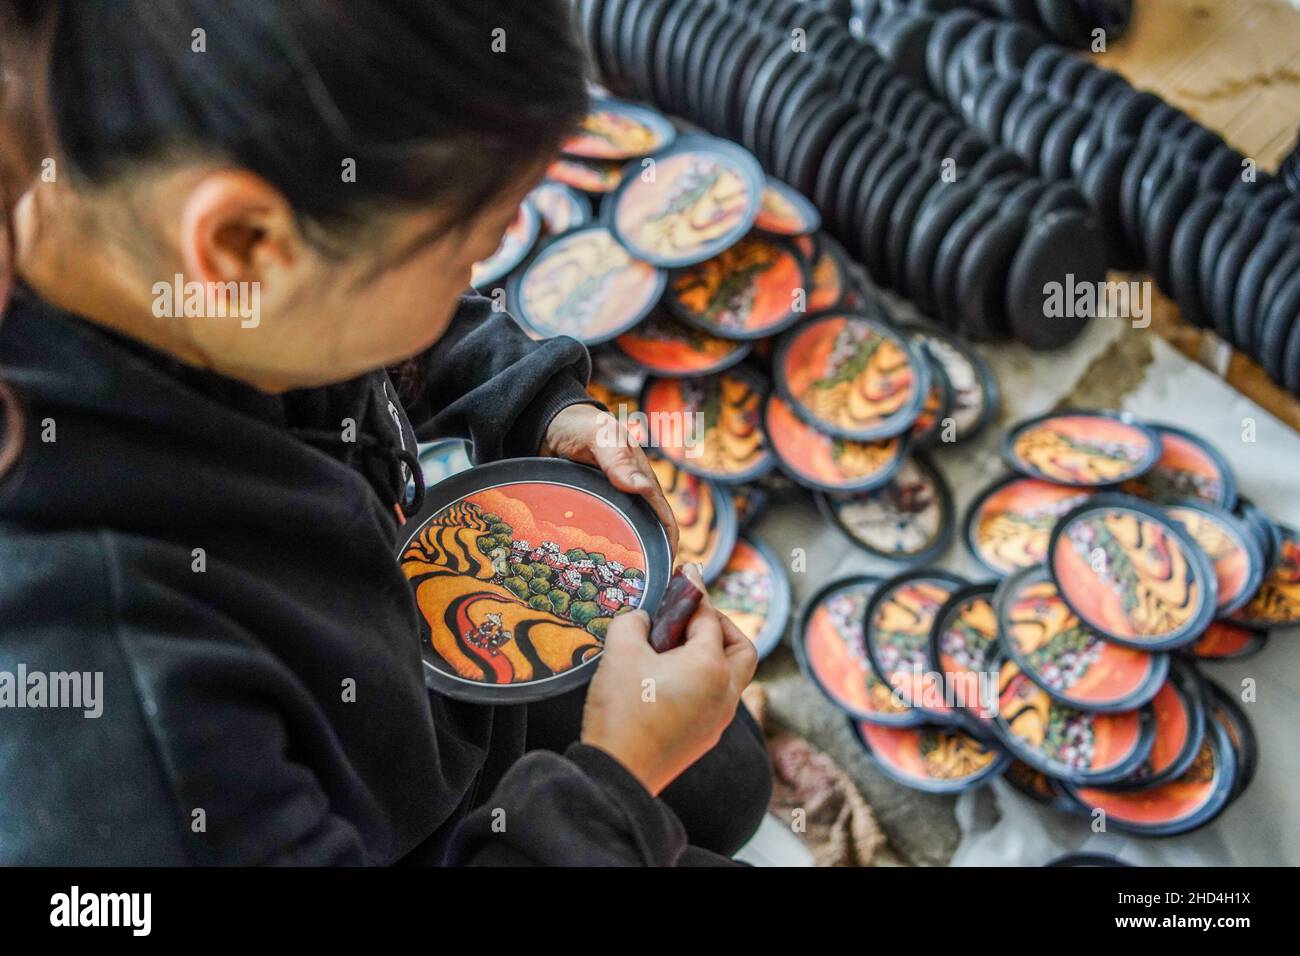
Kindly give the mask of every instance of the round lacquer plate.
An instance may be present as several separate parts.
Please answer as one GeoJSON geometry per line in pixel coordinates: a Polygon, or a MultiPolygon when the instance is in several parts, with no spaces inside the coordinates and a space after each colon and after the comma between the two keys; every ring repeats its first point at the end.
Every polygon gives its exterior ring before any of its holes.
{"type": "Polygon", "coordinates": [[[800,611],[793,634],[796,658],[803,672],[829,700],[854,718],[876,724],[899,727],[916,726],[926,722],[925,714],[901,703],[889,687],[873,671],[866,650],[863,623],[867,604],[879,583],[879,578],[863,575],[836,580],[826,585],[810,598],[800,611]]]}
{"type": "Polygon", "coordinates": [[[901,701],[925,712],[929,720],[954,724],[959,718],[947,703],[942,682],[930,666],[930,638],[939,612],[952,596],[968,584],[963,578],[936,569],[922,569],[897,575],[881,583],[870,600],[865,612],[866,650],[874,671],[897,693],[901,701]]]}
{"type": "Polygon", "coordinates": [[[956,710],[961,725],[984,738],[992,733],[990,723],[996,710],[996,689],[982,667],[998,637],[998,623],[993,601],[996,584],[979,582],[955,591],[936,614],[930,637],[928,659],[931,670],[939,675],[947,696],[945,702],[956,710]]]}
{"type": "Polygon", "coordinates": [[[780,341],[773,362],[778,391],[798,415],[818,429],[829,434],[860,441],[875,441],[907,432],[919,416],[929,392],[931,368],[911,341],[880,321],[853,314],[830,313],[812,317],[786,334],[780,341]]]}
{"type": "Polygon", "coordinates": [[[906,459],[909,443],[903,435],[876,442],[859,442],[830,436],[818,431],[794,414],[787,403],[777,394],[770,394],[764,415],[768,441],[782,470],[798,484],[817,490],[839,493],[871,491],[884,485],[895,477],[906,459]]]}
{"type": "Polygon", "coordinates": [[[625,165],[622,161],[610,161],[588,160],[568,157],[555,160],[546,170],[547,178],[594,196],[602,196],[612,193],[619,187],[623,180],[625,165]]]}
{"type": "Polygon", "coordinates": [[[738,540],[738,522],[733,500],[726,490],[712,482],[679,468],[671,462],[658,457],[651,457],[650,462],[676,520],[680,532],[676,559],[682,563],[694,563],[700,565],[705,582],[711,582],[722,572],[738,540]]]}
{"type": "Polygon", "coordinates": [[[1264,576],[1264,554],[1257,538],[1240,518],[1219,506],[1199,499],[1190,499],[1165,505],[1168,515],[1181,525],[1211,561],[1217,582],[1218,600],[1216,616],[1227,617],[1240,608],[1258,592],[1264,576]]]}
{"type": "Polygon", "coordinates": [[[794,244],[785,240],[752,234],[705,262],[675,272],[669,282],[665,301],[668,308],[683,321],[712,335],[735,340],[750,340],[772,336],[790,327],[803,316],[798,307],[811,282],[809,265],[794,244]]]}
{"type": "Polygon", "coordinates": [[[1113,783],[1132,774],[1150,754],[1154,741],[1154,721],[1150,708],[1112,714],[1083,711],[1055,700],[1021,671],[1018,665],[997,649],[991,656],[991,668],[999,673],[998,712],[994,724],[1002,741],[1014,755],[1037,770],[1062,781],[1089,784],[1113,783]]]}
{"type": "Polygon", "coordinates": [[[909,565],[924,565],[942,554],[950,542],[955,521],[951,494],[942,475],[929,459],[918,453],[907,458],[889,482],[874,491],[849,494],[816,494],[815,499],[820,509],[859,547],[875,556],[909,565]]]}
{"type": "Polygon", "coordinates": [[[1126,414],[1089,411],[1067,411],[1043,416],[1020,423],[1010,430],[1004,441],[1003,454],[1009,466],[1017,472],[1051,482],[1079,487],[1119,483],[1146,473],[1160,457],[1162,448],[1159,435],[1152,429],[1126,414]]]}
{"type": "Polygon", "coordinates": [[[411,522],[397,554],[419,612],[426,679],[433,690],[460,700],[494,704],[527,702],[552,697],[588,682],[602,649],[606,630],[616,615],[639,607],[653,614],[662,596],[672,567],[666,532],[643,500],[615,490],[597,470],[554,459],[517,459],[498,462],[458,474],[427,490],[422,516],[411,522]]]}
{"type": "Polygon", "coordinates": [[[1158,506],[1126,495],[1098,494],[1065,515],[1054,529],[1049,547],[1048,567],[1062,597],[1079,619],[1107,639],[1148,651],[1166,650],[1189,644],[1201,635],[1217,612],[1217,582],[1211,562],[1189,534],[1158,506]]]}
{"type": "Polygon", "coordinates": [[[1116,712],[1136,709],[1152,700],[1165,682],[1170,664],[1168,654],[1154,654],[1109,642],[1085,625],[1068,607],[1044,566],[1037,566],[1021,570],[1001,582],[996,598],[1000,639],[1005,650],[1026,675],[1057,700],[1084,711],[1116,712]]]}
{"type": "Polygon", "coordinates": [[[1172,425],[1149,425],[1160,436],[1162,447],[1161,456],[1147,473],[1122,484],[1121,491],[1160,502],[1194,498],[1230,509],[1236,505],[1237,483],[1232,469],[1219,451],[1198,436],[1172,425]]]}
{"type": "Polygon", "coordinates": [[[641,399],[653,448],[680,467],[699,476],[726,483],[747,482],[768,473],[775,463],[762,426],[762,411],[768,390],[760,375],[743,364],[718,374],[688,379],[649,379],[641,399]]]}
{"type": "Polygon", "coordinates": [[[863,721],[850,721],[858,740],[878,768],[888,776],[905,786],[929,793],[955,794],[976,788],[1003,773],[1012,761],[1010,755],[994,742],[976,737],[959,728],[931,725],[909,728],[884,727],[863,721]]]}
{"type": "Polygon", "coordinates": [[[587,197],[571,187],[558,182],[544,181],[530,193],[529,197],[541,216],[543,228],[548,235],[554,237],[589,223],[593,215],[591,203],[587,197]]]}
{"type": "Polygon", "coordinates": [[[1145,790],[1171,781],[1185,773],[1200,751],[1206,729],[1207,717],[1208,691],[1194,664],[1182,658],[1174,658],[1169,676],[1151,702],[1156,728],[1154,744],[1150,755],[1129,778],[1109,786],[1115,789],[1145,790]]]}
{"type": "Polygon", "coordinates": [[[565,155],[584,159],[624,161],[654,153],[670,145],[676,137],[676,131],[666,117],[646,107],[610,98],[595,100],[589,113],[584,119],[580,131],[562,143],[562,151],[565,155]]]}
{"type": "Polygon", "coordinates": [[[760,660],[766,657],[780,642],[790,618],[791,602],[790,582],[784,567],[770,547],[756,536],[744,535],[737,543],[724,569],[709,588],[709,595],[716,609],[727,615],[756,646],[760,660]]]}
{"type": "Polygon", "coordinates": [[[497,250],[491,257],[474,265],[471,274],[471,286],[476,289],[489,289],[498,284],[524,262],[538,240],[541,229],[541,217],[535,204],[529,199],[522,203],[515,218],[507,229],[497,250]]]}
{"type": "Polygon", "coordinates": [[[1278,560],[1272,570],[1265,578],[1257,593],[1231,617],[1234,622],[1257,628],[1285,628],[1300,624],[1300,535],[1292,528],[1281,526],[1281,541],[1278,560]]]}
{"type": "Polygon", "coordinates": [[[1135,791],[1106,790],[1083,786],[1066,787],[1088,813],[1104,812],[1107,827],[1144,836],[1172,836],[1191,832],[1213,821],[1230,802],[1235,793],[1238,770],[1236,755],[1225,727],[1219,721],[1209,721],[1201,748],[1188,770],[1177,779],[1152,788],[1135,791]]]}
{"type": "Polygon", "coordinates": [[[1013,475],[999,480],[978,495],[967,514],[963,537],[972,556],[993,573],[1002,576],[1022,568],[1038,566],[1046,560],[1052,530],[1061,517],[1090,497],[1094,489],[1072,487],[1018,475],[1013,475]]]}
{"type": "Polygon", "coordinates": [[[750,344],[723,339],[681,322],[660,309],[643,322],[617,338],[616,343],[621,350],[651,374],[661,377],[698,377],[727,369],[744,359],[751,350],[750,344]]]}
{"type": "Polygon", "coordinates": [[[590,346],[611,340],[640,323],[659,302],[668,279],[663,271],[631,257],[605,228],[597,225],[576,229],[548,242],[511,283],[510,298],[518,321],[536,339],[567,335],[590,346]]]}
{"type": "Polygon", "coordinates": [[[1209,662],[1242,659],[1260,653],[1268,644],[1268,632],[1250,628],[1227,621],[1213,621],[1203,635],[1184,650],[1196,659],[1209,662]]]}
{"type": "Polygon", "coordinates": [[[940,364],[952,389],[952,406],[949,412],[954,428],[953,442],[960,442],[975,436],[994,418],[1000,405],[1000,389],[996,379],[986,362],[966,344],[931,327],[918,324],[905,324],[900,326],[940,364]]]}
{"type": "Polygon", "coordinates": [[[612,230],[634,256],[664,268],[679,268],[703,262],[730,248],[751,230],[760,210],[765,178],[755,157],[734,143],[708,136],[692,135],[679,137],[674,144],[647,160],[634,161],[625,168],[622,184],[603,209],[612,230]]]}
{"type": "Polygon", "coordinates": [[[790,186],[778,180],[768,178],[762,194],[760,211],[755,223],[755,229],[773,235],[787,237],[807,236],[821,229],[821,216],[815,205],[806,197],[790,186]]]}

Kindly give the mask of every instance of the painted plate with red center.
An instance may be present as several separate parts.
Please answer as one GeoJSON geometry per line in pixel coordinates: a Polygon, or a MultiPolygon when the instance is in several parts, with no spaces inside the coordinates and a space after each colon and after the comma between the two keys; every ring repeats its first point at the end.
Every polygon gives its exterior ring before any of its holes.
{"type": "Polygon", "coordinates": [[[1185,530],[1157,506],[1127,495],[1098,494],[1064,516],[1054,529],[1049,546],[1048,567],[1062,597],[1083,622],[1109,640],[1147,651],[1169,650],[1192,642],[1202,634],[1217,612],[1217,582],[1211,561],[1185,530]]]}
{"type": "Polygon", "coordinates": [[[545,339],[566,334],[588,345],[609,341],[641,322],[659,302],[668,278],[663,271],[631,257],[604,226],[587,226],[549,241],[511,283],[510,297],[517,319],[532,336],[545,339]]]}
{"type": "Polygon", "coordinates": [[[851,287],[846,257],[839,245],[828,236],[818,236],[817,242],[807,238],[799,245],[805,259],[812,263],[811,273],[812,285],[807,304],[807,313],[814,314],[841,308],[851,287]]]}
{"type": "Polygon", "coordinates": [[[771,336],[787,329],[802,317],[797,308],[811,283],[808,264],[795,245],[785,240],[752,235],[741,240],[714,258],[674,273],[667,287],[666,305],[678,318],[713,335],[736,340],[749,340],[771,336]]]}
{"type": "Polygon", "coordinates": [[[1237,759],[1238,771],[1231,799],[1236,800],[1253,780],[1258,765],[1259,755],[1258,737],[1240,702],[1212,680],[1206,682],[1211,717],[1224,728],[1237,759]]]}
{"type": "Polygon", "coordinates": [[[779,395],[773,394],[768,397],[765,413],[765,424],[768,440],[783,471],[799,484],[818,490],[834,492],[871,491],[893,480],[905,461],[909,443],[902,435],[871,444],[832,437],[819,432],[797,417],[779,395]]]}
{"type": "Polygon", "coordinates": [[[1135,709],[1153,700],[1164,684],[1170,668],[1169,654],[1153,654],[1106,641],[1077,617],[1061,597],[1045,566],[1036,566],[1019,571],[1002,581],[995,599],[1002,646],[1023,672],[1055,699],[1084,711],[1115,712],[1135,709]]]}
{"type": "Polygon", "coordinates": [[[955,593],[969,583],[958,576],[935,569],[925,569],[897,575],[881,583],[869,602],[865,614],[866,652],[876,674],[890,687],[895,689],[901,701],[925,712],[929,720],[950,724],[957,722],[958,716],[947,703],[941,678],[929,666],[930,637],[939,611],[955,593]]]}
{"type": "Polygon", "coordinates": [[[1186,649],[1198,660],[1213,661],[1236,660],[1252,656],[1262,651],[1268,642],[1268,633],[1226,621],[1213,621],[1203,635],[1186,649]]]}
{"type": "Polygon", "coordinates": [[[643,500],[617,491],[594,469],[555,459],[522,459],[497,462],[456,475],[428,489],[421,516],[411,522],[397,554],[419,612],[426,678],[433,689],[455,699],[492,704],[525,702],[553,697],[588,682],[601,653],[607,629],[617,615],[638,607],[654,614],[672,569],[667,534],[643,500]]]}
{"type": "Polygon", "coordinates": [[[768,234],[787,237],[805,236],[816,232],[822,226],[820,213],[810,200],[789,185],[769,177],[762,193],[760,210],[755,223],[755,228],[768,234]]]}
{"type": "Polygon", "coordinates": [[[715,137],[692,135],[679,137],[674,144],[650,159],[627,164],[621,186],[603,209],[612,230],[633,255],[663,268],[680,268],[704,262],[732,247],[751,230],[758,216],[765,179],[757,159],[738,145],[715,137]]]}
{"type": "Polygon", "coordinates": [[[1176,657],[1172,664],[1169,676],[1151,702],[1155,723],[1155,738],[1151,753],[1132,775],[1108,788],[1128,790],[1146,790],[1174,780],[1187,771],[1201,749],[1207,722],[1207,690],[1194,665],[1176,657]]]}
{"type": "Polygon", "coordinates": [[[794,650],[801,670],[829,700],[854,718],[875,724],[898,727],[916,726],[926,721],[925,714],[902,704],[871,667],[866,651],[863,625],[866,606],[881,579],[871,576],[861,575],[837,580],[826,585],[810,598],[800,611],[793,635],[794,650]]]}
{"type": "Polygon", "coordinates": [[[1280,555],[1275,567],[1265,578],[1260,588],[1250,601],[1232,616],[1233,622],[1256,628],[1290,627],[1300,624],[1300,535],[1292,528],[1279,525],[1281,533],[1280,555]]]}
{"type": "Polygon", "coordinates": [[[1218,591],[1217,617],[1226,617],[1240,608],[1256,594],[1263,580],[1264,555],[1257,539],[1241,519],[1220,507],[1205,501],[1193,499],[1165,505],[1167,513],[1182,526],[1211,561],[1217,581],[1218,591]]]}
{"type": "Polygon", "coordinates": [[[861,441],[877,441],[907,432],[920,414],[930,388],[930,367],[915,346],[896,331],[873,319],[847,313],[832,313],[815,316],[791,330],[779,342],[773,364],[778,391],[796,414],[820,430],[841,437],[861,441]]]}
{"type": "Polygon", "coordinates": [[[670,145],[676,137],[676,132],[671,123],[662,115],[646,107],[611,98],[595,100],[589,113],[584,119],[579,132],[565,141],[561,148],[564,155],[583,159],[623,161],[652,154],[670,145]]]}
{"type": "Polygon", "coordinates": [[[1003,773],[1011,763],[1011,756],[996,743],[978,738],[959,728],[933,725],[910,728],[898,728],[879,726],[863,721],[849,721],[859,742],[878,768],[888,776],[907,787],[929,793],[952,794],[968,791],[984,784],[1003,773]]]}
{"type": "Polygon", "coordinates": [[[931,671],[940,675],[947,694],[947,703],[956,710],[961,725],[980,736],[988,736],[992,731],[990,725],[996,705],[996,688],[986,686],[987,678],[982,666],[998,637],[998,623],[993,603],[994,583],[970,584],[954,593],[936,614],[930,637],[928,659],[931,671]]]}
{"type": "Polygon", "coordinates": [[[659,309],[647,319],[615,340],[620,349],[652,374],[663,377],[698,377],[727,369],[744,359],[750,352],[750,344],[723,339],[683,323],[659,309]]]}
{"type": "Polygon", "coordinates": [[[652,444],[660,454],[680,467],[699,476],[726,483],[748,482],[769,472],[775,463],[763,430],[761,414],[768,390],[758,374],[742,365],[721,373],[692,379],[649,379],[640,401],[646,415],[652,444]]]}
{"type": "Polygon", "coordinates": [[[971,555],[993,573],[1002,576],[1022,568],[1037,566],[1046,560],[1052,529],[1062,516],[1089,498],[1096,489],[1072,487],[1018,475],[1011,475],[997,481],[978,494],[965,519],[964,538],[971,555]]]}
{"type": "Polygon", "coordinates": [[[993,649],[988,667],[998,673],[999,697],[995,727],[1003,744],[1018,758],[1043,773],[1063,781],[1089,785],[1111,784],[1130,775],[1150,754],[1154,741],[1154,720],[1150,708],[1111,714],[1082,711],[1053,699],[998,648],[993,649]]]}
{"type": "Polygon", "coordinates": [[[561,158],[553,162],[546,170],[546,176],[550,179],[585,193],[598,196],[613,193],[622,184],[625,165],[619,161],[602,161],[571,158],[561,158]]]}
{"type": "Polygon", "coordinates": [[[1151,428],[1161,437],[1162,453],[1147,474],[1124,483],[1120,491],[1163,503],[1193,498],[1231,509],[1236,505],[1237,484],[1233,471],[1221,453],[1198,436],[1170,425],[1152,424],[1151,428]]]}
{"type": "Polygon", "coordinates": [[[1212,822],[1230,802],[1234,794],[1238,770],[1236,756],[1225,727],[1217,721],[1210,721],[1201,748],[1189,769],[1179,778],[1156,787],[1138,791],[1116,791],[1083,786],[1066,787],[1087,813],[1104,812],[1107,827],[1144,836],[1171,836],[1188,833],[1212,822]]]}
{"type": "Polygon", "coordinates": [[[1022,474],[1060,484],[1082,487],[1120,483],[1144,474],[1159,460],[1162,448],[1159,434],[1125,413],[1086,411],[1067,411],[1043,416],[1020,423],[1009,431],[1003,445],[1004,458],[1012,469],[1022,474]]]}
{"type": "Polygon", "coordinates": [[[723,571],[709,587],[710,598],[717,609],[728,616],[755,645],[760,660],[766,657],[780,642],[789,621],[791,605],[791,586],[784,567],[770,547],[756,537],[745,535],[738,541],[723,571]]]}
{"type": "Polygon", "coordinates": [[[695,563],[701,566],[705,583],[712,582],[723,570],[738,540],[738,523],[733,501],[726,490],[705,479],[676,467],[672,462],[653,456],[649,461],[663,490],[678,526],[679,540],[676,558],[679,563],[695,563]]]}

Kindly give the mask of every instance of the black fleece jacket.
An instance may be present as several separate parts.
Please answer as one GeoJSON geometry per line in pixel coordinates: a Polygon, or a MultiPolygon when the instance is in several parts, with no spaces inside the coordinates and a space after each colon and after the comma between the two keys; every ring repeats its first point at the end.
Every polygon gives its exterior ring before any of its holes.
{"type": "Polygon", "coordinates": [[[27,293],[18,296],[0,323],[0,376],[21,398],[24,445],[18,464],[0,480],[0,674],[64,672],[102,673],[102,716],[86,717],[81,709],[0,706],[0,864],[388,864],[397,863],[672,864],[683,852],[686,837],[676,817],[609,756],[577,743],[562,754],[524,751],[527,708],[468,706],[426,692],[414,604],[395,558],[395,540],[414,440],[456,435],[472,437],[478,461],[534,454],[554,413],[585,398],[588,357],[571,339],[533,344],[485,299],[465,299],[447,336],[394,379],[382,370],[340,386],[274,396],[192,369],[52,308],[27,293]],[[343,442],[348,419],[356,423],[356,441],[343,442]]]}

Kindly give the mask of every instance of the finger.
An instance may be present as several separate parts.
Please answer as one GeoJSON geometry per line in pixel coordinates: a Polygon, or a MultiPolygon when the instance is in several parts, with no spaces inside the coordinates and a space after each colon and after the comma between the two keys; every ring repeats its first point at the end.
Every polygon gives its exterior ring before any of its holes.
{"type": "Polygon", "coordinates": [[[642,609],[617,615],[610,624],[606,634],[605,645],[606,652],[616,646],[638,643],[648,646],[648,636],[651,622],[648,614],[642,609]]]}
{"type": "MultiPolygon", "coordinates": [[[[607,447],[597,444],[594,450],[597,465],[616,488],[625,492],[639,495],[645,499],[663,525],[667,534],[672,554],[676,554],[679,537],[678,527],[671,508],[643,450],[634,444],[627,443],[619,446],[607,447]]],[[[620,435],[625,442],[629,441],[625,430],[621,430],[620,435]]]]}
{"type": "MultiPolygon", "coordinates": [[[[741,633],[741,642],[727,645],[724,650],[733,688],[741,691],[750,684],[755,674],[758,662],[757,650],[753,643],[741,633]]],[[[726,632],[729,620],[721,615],[722,629],[726,632]]]]}
{"type": "Polygon", "coordinates": [[[723,631],[719,616],[700,581],[698,567],[694,565],[685,565],[684,571],[702,591],[700,604],[687,627],[684,647],[692,648],[697,653],[712,655],[722,650],[724,644],[723,631]]]}
{"type": "Polygon", "coordinates": [[[728,654],[753,643],[743,631],[725,614],[717,611],[723,633],[724,648],[728,654]]]}

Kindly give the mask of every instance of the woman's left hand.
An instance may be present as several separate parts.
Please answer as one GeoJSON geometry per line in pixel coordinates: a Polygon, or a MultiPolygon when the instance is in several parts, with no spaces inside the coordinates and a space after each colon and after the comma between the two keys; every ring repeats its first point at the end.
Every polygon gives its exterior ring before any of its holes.
{"type": "Polygon", "coordinates": [[[554,417],[548,429],[539,454],[545,457],[558,457],[598,467],[616,488],[627,493],[639,495],[648,502],[664,525],[674,555],[678,544],[678,528],[669,504],[641,446],[630,437],[625,427],[613,416],[593,405],[580,404],[567,407],[554,417]]]}

